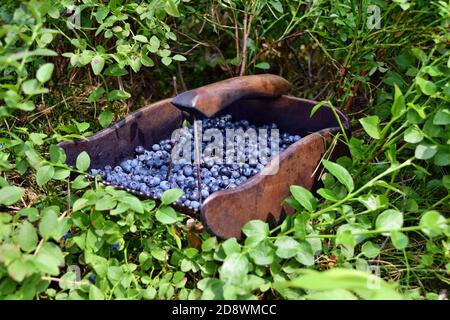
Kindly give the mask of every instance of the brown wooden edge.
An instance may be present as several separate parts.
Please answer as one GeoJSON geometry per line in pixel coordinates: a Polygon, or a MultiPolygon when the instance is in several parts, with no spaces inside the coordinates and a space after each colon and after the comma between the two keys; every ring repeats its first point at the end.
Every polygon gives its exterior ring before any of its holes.
{"type": "Polygon", "coordinates": [[[236,77],[214,83],[182,93],[175,97],[171,102],[174,105],[183,110],[204,116],[211,117],[234,102],[238,100],[249,98],[275,98],[288,92],[291,88],[291,84],[286,80],[279,76],[271,74],[262,74],[260,75],[255,75],[236,77]]]}

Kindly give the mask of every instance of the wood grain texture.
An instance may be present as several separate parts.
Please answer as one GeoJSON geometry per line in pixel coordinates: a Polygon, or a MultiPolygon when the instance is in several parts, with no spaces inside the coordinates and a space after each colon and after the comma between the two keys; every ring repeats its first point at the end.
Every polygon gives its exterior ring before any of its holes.
{"type": "Polygon", "coordinates": [[[116,165],[127,158],[134,157],[134,151],[137,146],[141,145],[147,148],[163,139],[171,138],[172,131],[180,127],[182,120],[182,112],[170,103],[170,99],[166,99],[142,108],[124,118],[124,119],[84,140],[77,140],[70,142],[63,142],[58,145],[65,150],[67,157],[67,164],[73,167],[79,153],[86,151],[89,155],[91,159],[91,168],[101,168],[107,165],[116,165]]]}
{"type": "Polygon", "coordinates": [[[256,75],[236,77],[204,86],[199,88],[181,93],[170,102],[182,110],[194,113],[202,116],[211,117],[234,102],[242,99],[251,98],[276,98],[288,92],[292,85],[286,80],[278,76],[270,74],[264,74],[260,75],[256,75]]]}

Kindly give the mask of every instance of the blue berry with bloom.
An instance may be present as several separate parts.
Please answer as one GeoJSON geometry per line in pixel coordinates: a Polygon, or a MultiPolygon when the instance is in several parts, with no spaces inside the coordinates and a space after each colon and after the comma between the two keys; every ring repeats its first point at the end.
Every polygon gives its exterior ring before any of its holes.
{"type": "Polygon", "coordinates": [[[88,279],[91,283],[95,283],[96,279],[96,275],[94,272],[92,275],[91,273],[88,277],[88,279]]]}

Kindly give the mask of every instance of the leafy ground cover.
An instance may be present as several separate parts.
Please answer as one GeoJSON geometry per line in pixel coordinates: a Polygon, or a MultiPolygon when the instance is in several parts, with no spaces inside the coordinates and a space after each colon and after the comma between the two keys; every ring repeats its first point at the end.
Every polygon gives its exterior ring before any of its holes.
{"type": "Polygon", "coordinates": [[[0,255],[0,298],[5,299],[202,299],[447,299],[450,265],[449,215],[450,209],[450,72],[449,35],[450,3],[443,1],[341,1],[217,0],[205,2],[167,0],[121,1],[34,0],[25,2],[3,1],[0,5],[0,255]],[[166,191],[161,204],[139,198],[70,173],[84,173],[91,162],[86,153],[78,156],[76,169],[65,166],[65,153],[55,145],[60,141],[86,137],[148,103],[226,77],[265,72],[280,74],[294,84],[293,95],[319,100],[346,111],[351,116],[352,136],[336,136],[348,145],[352,156],[323,162],[322,187],[313,194],[300,186],[291,186],[292,196],[285,201],[297,211],[272,230],[264,221],[250,221],[243,229],[244,241],[220,241],[205,232],[199,222],[178,213],[170,206],[180,194],[176,191],[166,191]]]}

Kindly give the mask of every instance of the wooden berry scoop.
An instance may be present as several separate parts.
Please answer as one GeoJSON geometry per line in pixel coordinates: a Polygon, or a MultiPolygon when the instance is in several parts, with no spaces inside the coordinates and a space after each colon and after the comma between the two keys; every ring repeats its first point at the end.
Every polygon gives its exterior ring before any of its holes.
{"type": "Polygon", "coordinates": [[[209,118],[213,116],[236,101],[251,98],[276,98],[288,92],[291,88],[291,84],[286,80],[279,76],[271,74],[263,74],[259,75],[255,75],[236,77],[214,83],[195,89],[184,92],[172,99],[171,103],[180,109],[197,115],[201,115],[209,118]]]}
{"type": "MultiPolygon", "coordinates": [[[[215,192],[205,199],[198,210],[184,206],[174,206],[181,212],[198,217],[209,232],[223,239],[234,237],[241,239],[243,225],[251,220],[258,219],[268,222],[272,225],[279,224],[287,214],[293,213],[293,209],[282,203],[290,195],[289,186],[300,185],[313,191],[317,186],[321,170],[320,163],[328,148],[327,159],[334,159],[343,154],[347,154],[347,147],[338,139],[333,143],[333,137],[341,131],[339,124],[332,109],[325,105],[320,108],[311,116],[311,111],[318,102],[285,95],[291,87],[290,83],[279,76],[266,74],[253,76],[236,77],[182,93],[173,99],[165,99],[139,109],[122,120],[84,140],[75,140],[58,144],[65,150],[67,157],[66,163],[73,166],[80,152],[85,151],[90,155],[92,168],[101,168],[107,165],[115,166],[124,160],[134,156],[136,146],[142,146],[148,149],[154,144],[171,137],[173,131],[181,126],[184,118],[183,111],[207,117],[224,114],[230,114],[234,120],[246,120],[257,126],[275,122],[281,132],[298,135],[303,137],[283,151],[276,160],[269,163],[262,171],[235,188],[215,192]]],[[[345,130],[349,130],[349,121],[343,112],[336,111],[345,130]]],[[[126,190],[143,198],[153,198],[151,194],[125,188],[126,190]]]]}

